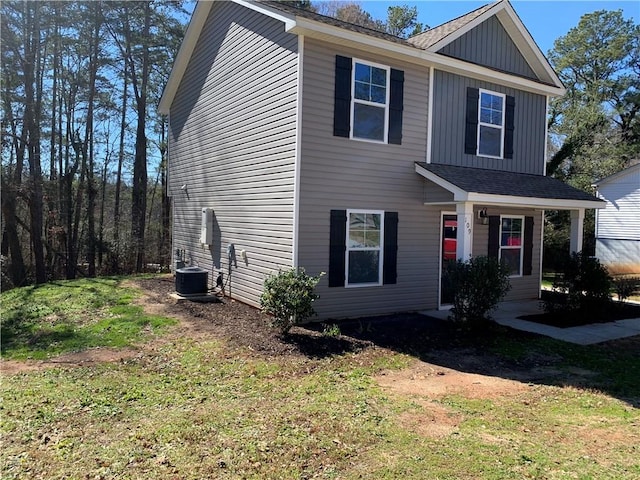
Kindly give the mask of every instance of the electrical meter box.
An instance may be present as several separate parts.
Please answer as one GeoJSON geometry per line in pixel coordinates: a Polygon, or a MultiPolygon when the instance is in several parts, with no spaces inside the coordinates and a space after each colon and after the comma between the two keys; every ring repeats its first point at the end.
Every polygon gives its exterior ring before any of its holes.
{"type": "Polygon", "coordinates": [[[202,208],[201,226],[200,243],[204,245],[213,245],[214,216],[214,210],[211,208],[202,208]]]}

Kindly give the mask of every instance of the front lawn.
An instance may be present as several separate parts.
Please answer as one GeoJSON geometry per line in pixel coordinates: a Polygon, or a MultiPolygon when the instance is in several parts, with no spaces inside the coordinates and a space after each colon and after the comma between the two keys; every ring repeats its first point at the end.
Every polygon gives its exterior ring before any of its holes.
{"type": "MultiPolygon", "coordinates": [[[[138,340],[139,354],[120,361],[60,368],[54,358],[23,371],[12,362],[12,373],[3,372],[0,420],[2,478],[199,479],[297,479],[488,479],[537,478],[634,479],[640,477],[640,378],[639,337],[586,348],[500,328],[474,336],[410,315],[384,319],[364,319],[342,325],[342,336],[294,327],[289,337],[279,337],[269,331],[265,317],[254,309],[235,303],[221,304],[166,303],[157,316],[180,318],[179,324],[138,340]]],[[[169,279],[140,280],[156,310],[172,286],[169,279]]],[[[110,299],[101,309],[127,303],[138,293],[115,282],[109,283],[110,299]]],[[[42,310],[54,308],[45,298],[33,302],[42,310]]],[[[86,288],[78,288],[74,297],[82,297],[86,288]]],[[[74,283],[58,287],[67,292],[74,283]]]]}

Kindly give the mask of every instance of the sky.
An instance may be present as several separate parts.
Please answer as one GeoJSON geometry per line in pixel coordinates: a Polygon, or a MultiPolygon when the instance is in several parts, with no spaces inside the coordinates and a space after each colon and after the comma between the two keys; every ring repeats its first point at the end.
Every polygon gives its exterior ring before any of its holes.
{"type": "MultiPolygon", "coordinates": [[[[542,51],[545,55],[553,46],[554,41],[558,38],[567,34],[569,30],[577,25],[582,15],[599,10],[622,10],[624,17],[628,19],[632,18],[637,25],[640,21],[640,1],[636,0],[558,0],[554,1],[542,0],[511,0],[512,6],[542,51]]],[[[470,1],[466,0],[450,0],[392,1],[375,0],[359,2],[363,9],[368,12],[376,19],[386,19],[388,6],[400,5],[417,6],[420,22],[428,25],[432,28],[469,12],[490,2],[491,0],[470,1]]]]}

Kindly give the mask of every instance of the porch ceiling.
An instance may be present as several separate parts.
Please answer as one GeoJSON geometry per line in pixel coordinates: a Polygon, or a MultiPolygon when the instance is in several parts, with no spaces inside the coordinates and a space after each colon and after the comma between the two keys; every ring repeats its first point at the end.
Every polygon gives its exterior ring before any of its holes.
{"type": "Polygon", "coordinates": [[[553,210],[573,210],[591,208],[605,208],[606,202],[553,178],[545,176],[458,166],[420,162],[415,162],[415,170],[419,175],[452,193],[454,203],[471,202],[476,204],[517,206],[553,210]]]}

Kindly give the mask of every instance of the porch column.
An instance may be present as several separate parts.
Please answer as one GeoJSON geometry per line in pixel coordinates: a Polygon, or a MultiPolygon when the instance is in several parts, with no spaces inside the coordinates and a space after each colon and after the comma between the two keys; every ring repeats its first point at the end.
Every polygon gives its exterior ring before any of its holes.
{"type": "Polygon", "coordinates": [[[468,202],[463,203],[458,203],[456,206],[457,222],[457,235],[456,258],[465,261],[469,260],[472,254],[473,214],[473,204],[468,202]]]}
{"type": "Polygon", "coordinates": [[[574,253],[581,252],[583,247],[583,230],[584,224],[585,210],[586,209],[582,208],[577,210],[571,210],[570,213],[571,222],[570,225],[570,253],[574,253]]]}

